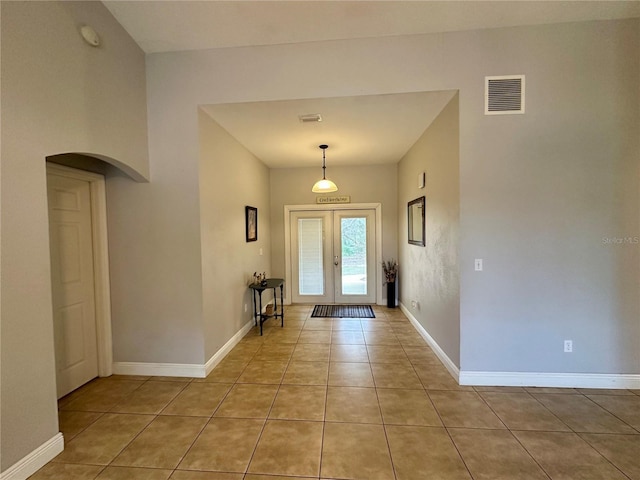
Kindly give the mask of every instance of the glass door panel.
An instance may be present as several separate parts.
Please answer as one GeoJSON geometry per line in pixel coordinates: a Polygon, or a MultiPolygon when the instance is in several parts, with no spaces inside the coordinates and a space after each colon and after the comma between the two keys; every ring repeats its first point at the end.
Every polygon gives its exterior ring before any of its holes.
{"type": "Polygon", "coordinates": [[[334,257],[336,293],[335,298],[335,303],[375,303],[375,245],[374,241],[375,223],[375,212],[371,210],[339,210],[334,212],[334,257]]]}

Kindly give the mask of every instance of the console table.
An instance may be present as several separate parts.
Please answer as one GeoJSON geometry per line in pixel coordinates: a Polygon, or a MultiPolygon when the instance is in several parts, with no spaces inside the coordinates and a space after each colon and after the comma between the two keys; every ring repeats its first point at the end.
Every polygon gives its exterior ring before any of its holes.
{"type": "Polygon", "coordinates": [[[254,315],[256,326],[260,325],[260,335],[263,335],[263,323],[267,320],[272,317],[281,319],[281,327],[284,327],[284,312],[283,293],[284,279],[276,278],[268,278],[264,283],[258,284],[252,284],[248,286],[253,292],[254,315]],[[274,310],[273,314],[268,314],[262,313],[262,293],[268,289],[273,289],[274,306],[274,310]],[[278,311],[277,292],[278,287],[280,290],[280,311],[278,311]]]}

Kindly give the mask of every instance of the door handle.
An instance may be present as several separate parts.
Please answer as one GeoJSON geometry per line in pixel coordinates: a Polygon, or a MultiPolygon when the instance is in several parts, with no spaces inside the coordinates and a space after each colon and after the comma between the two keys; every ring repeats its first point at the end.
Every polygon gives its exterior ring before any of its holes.
{"type": "Polygon", "coordinates": [[[334,265],[337,266],[339,265],[339,256],[334,256],[334,265]]]}

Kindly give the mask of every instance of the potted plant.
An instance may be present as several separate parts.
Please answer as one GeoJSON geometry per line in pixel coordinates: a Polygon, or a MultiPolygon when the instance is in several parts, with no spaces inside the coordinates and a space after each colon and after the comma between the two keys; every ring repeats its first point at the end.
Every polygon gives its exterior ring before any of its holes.
{"type": "Polygon", "coordinates": [[[393,259],[391,260],[383,261],[382,264],[385,277],[385,282],[384,282],[387,286],[387,308],[395,308],[396,304],[396,288],[395,284],[398,271],[398,263],[393,259]]]}

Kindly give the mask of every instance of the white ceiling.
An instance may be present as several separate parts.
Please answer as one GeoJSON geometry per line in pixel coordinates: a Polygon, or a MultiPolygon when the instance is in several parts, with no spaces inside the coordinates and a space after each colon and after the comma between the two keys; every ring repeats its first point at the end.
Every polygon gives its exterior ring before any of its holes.
{"type": "MultiPolygon", "coordinates": [[[[102,1],[118,21],[147,53],[309,42],[331,40],[417,34],[563,22],[640,17],[640,1],[397,1],[266,1],[170,1],[117,1],[102,1]]],[[[272,168],[285,167],[320,166],[322,157],[317,145],[327,142],[327,166],[396,163],[415,142],[452,97],[453,92],[419,92],[404,94],[297,100],[202,106],[206,112],[251,152],[272,168]],[[315,124],[301,124],[297,115],[320,113],[325,121],[315,124]]]]}

